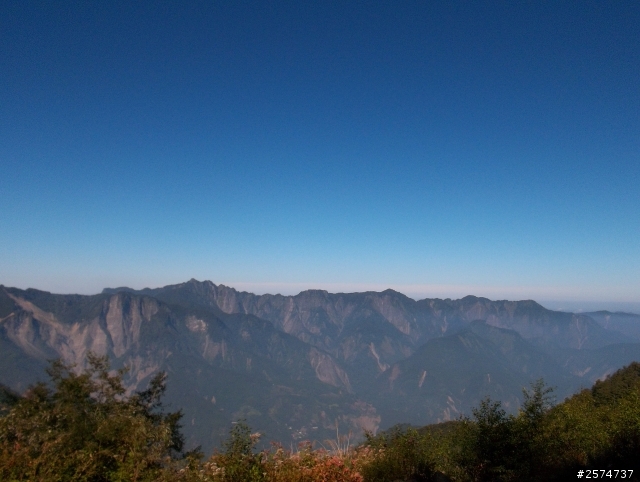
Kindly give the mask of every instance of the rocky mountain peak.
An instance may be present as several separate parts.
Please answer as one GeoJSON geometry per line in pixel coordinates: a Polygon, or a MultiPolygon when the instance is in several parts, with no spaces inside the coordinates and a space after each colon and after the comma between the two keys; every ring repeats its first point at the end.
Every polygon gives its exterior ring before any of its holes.
{"type": "Polygon", "coordinates": [[[454,418],[488,394],[507,401],[514,410],[530,377],[545,376],[566,391],[578,386],[583,376],[594,380],[640,355],[640,344],[615,345],[638,336],[638,318],[598,312],[592,316],[551,311],[531,300],[511,301],[468,296],[459,300],[427,299],[416,301],[390,289],[382,292],[330,293],[324,290],[306,290],[294,296],[257,295],[207,281],[190,280],[184,283],[140,290],[127,288],[105,289],[99,296],[59,295],[43,291],[0,287],[0,383],[21,391],[41,373],[48,359],[59,357],[83,367],[88,350],[109,355],[116,367],[129,366],[128,390],[140,389],[157,370],[169,371],[169,398],[190,416],[189,434],[200,443],[211,438],[210,427],[215,427],[219,436],[226,436],[227,424],[238,418],[247,418],[257,429],[270,431],[282,440],[309,435],[314,426],[328,438],[338,419],[348,429],[359,430],[364,422],[371,429],[401,421],[425,423],[454,418]]]}

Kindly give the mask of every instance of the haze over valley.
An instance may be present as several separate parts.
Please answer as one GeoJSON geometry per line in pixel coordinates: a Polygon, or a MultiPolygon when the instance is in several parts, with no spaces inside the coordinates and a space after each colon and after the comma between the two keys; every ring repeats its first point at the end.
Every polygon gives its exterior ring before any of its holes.
{"type": "MultiPolygon", "coordinates": [[[[421,426],[467,417],[488,396],[514,415],[524,406],[523,389],[542,377],[559,402],[640,358],[640,2],[201,2],[100,2],[5,0],[0,9],[0,416],[31,402],[22,397],[33,383],[46,380],[48,361],[59,358],[79,371],[92,366],[89,353],[108,356],[114,369],[129,367],[124,379],[127,403],[108,405],[116,413],[138,406],[141,426],[176,427],[176,419],[159,420],[136,398],[160,372],[167,372],[167,409],[182,410],[187,447],[212,452],[241,420],[265,436],[260,443],[335,439],[340,434],[380,433],[400,423],[421,426]]],[[[604,403],[584,427],[606,426],[610,415],[626,425],[638,411],[634,388],[640,373],[634,364],[589,399],[604,403]],[[620,393],[633,410],[620,409],[608,391],[620,393]]],[[[613,459],[589,451],[596,443],[573,444],[571,426],[544,435],[551,445],[567,435],[558,468],[613,459]]],[[[582,409],[585,393],[546,420],[563,411],[568,425],[582,409]]],[[[27,446],[0,439],[0,464],[27,446]]],[[[165,440],[163,456],[173,457],[179,474],[184,454],[165,440]]],[[[617,428],[610,424],[605,446],[617,451],[617,428]]],[[[0,465],[0,478],[30,479],[28,472],[5,472],[0,465]]],[[[450,465],[472,473],[478,467],[468,460],[450,465]]],[[[24,467],[41,467],[26,451],[24,467]]],[[[520,429],[526,414],[508,419],[520,429]]],[[[46,426],[27,417],[22,427],[46,426]]],[[[59,447],[70,447],[61,428],[59,447]]],[[[11,419],[1,416],[0,435],[11,419]]],[[[88,391],[82,403],[97,404],[88,391]]]]}
{"type": "Polygon", "coordinates": [[[541,378],[555,388],[558,401],[640,358],[640,315],[604,312],[576,314],[548,310],[534,301],[497,301],[471,296],[456,300],[424,299],[417,301],[395,291],[332,294],[322,290],[308,290],[294,296],[257,295],[207,281],[192,281],[153,289],[106,288],[100,295],[59,295],[33,289],[0,288],[0,383],[22,394],[29,384],[46,379],[47,360],[59,357],[81,369],[87,366],[87,351],[109,356],[115,368],[129,366],[125,381],[129,392],[144,390],[158,370],[169,373],[167,403],[184,411],[184,431],[190,444],[211,451],[225,437],[232,422],[243,419],[269,439],[289,444],[305,439],[322,441],[332,437],[336,428],[360,438],[365,431],[376,432],[399,423],[422,425],[458,419],[487,396],[500,400],[509,411],[516,412],[522,403],[522,388],[541,378]]]}

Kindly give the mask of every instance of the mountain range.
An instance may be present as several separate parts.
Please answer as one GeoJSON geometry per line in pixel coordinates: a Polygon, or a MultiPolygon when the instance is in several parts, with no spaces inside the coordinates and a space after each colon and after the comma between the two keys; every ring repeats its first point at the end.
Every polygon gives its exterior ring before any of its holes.
{"type": "Polygon", "coordinates": [[[398,423],[423,424],[450,420],[467,413],[486,396],[501,400],[506,408],[515,412],[522,403],[522,389],[540,377],[553,387],[559,400],[593,383],[634,360],[640,360],[640,314],[601,312],[576,314],[548,310],[533,301],[496,301],[470,296],[458,300],[438,299],[414,300],[394,291],[332,294],[321,290],[308,290],[293,296],[252,294],[221,285],[193,280],[184,283],[151,289],[108,288],[98,295],[62,295],[0,286],[0,382],[2,389],[22,393],[34,382],[45,379],[48,360],[59,358],[83,368],[88,350],[110,358],[113,368],[129,367],[125,382],[130,392],[143,389],[156,371],[165,370],[169,376],[165,400],[169,409],[183,409],[183,430],[190,446],[201,445],[206,452],[219,445],[233,422],[244,418],[253,429],[265,434],[264,440],[277,440],[288,445],[303,439],[322,440],[335,437],[336,430],[360,435],[365,430],[375,432],[398,423]]]}

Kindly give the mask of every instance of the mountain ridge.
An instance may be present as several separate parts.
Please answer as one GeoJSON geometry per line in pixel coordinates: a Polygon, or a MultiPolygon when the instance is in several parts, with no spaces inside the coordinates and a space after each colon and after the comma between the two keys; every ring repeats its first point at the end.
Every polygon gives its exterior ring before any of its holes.
{"type": "Polygon", "coordinates": [[[458,300],[432,299],[414,300],[391,289],[380,292],[330,293],[324,290],[307,290],[293,296],[257,295],[207,281],[190,280],[184,283],[146,289],[106,288],[97,295],[60,295],[38,290],[0,287],[0,382],[19,393],[35,380],[34,373],[43,374],[47,359],[58,357],[81,366],[88,350],[109,355],[115,367],[130,366],[127,382],[129,392],[143,387],[153,373],[161,369],[169,373],[168,397],[171,403],[184,409],[187,440],[210,451],[223,438],[231,421],[245,417],[255,428],[282,442],[311,438],[322,440],[335,434],[336,423],[344,431],[378,430],[399,422],[427,423],[453,419],[486,395],[501,396],[512,411],[521,403],[521,389],[540,375],[557,385],[562,396],[640,356],[640,343],[622,343],[630,338],[585,315],[551,311],[532,300],[513,301],[467,296],[458,300]]]}

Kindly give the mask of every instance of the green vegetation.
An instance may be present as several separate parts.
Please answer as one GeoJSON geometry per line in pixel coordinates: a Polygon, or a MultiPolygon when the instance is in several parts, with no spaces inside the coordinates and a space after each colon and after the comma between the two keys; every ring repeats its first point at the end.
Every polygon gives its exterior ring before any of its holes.
{"type": "Polygon", "coordinates": [[[579,393],[552,408],[552,391],[540,380],[524,393],[524,403],[518,415],[507,415],[500,402],[485,399],[474,409],[472,418],[463,418],[444,427],[432,426],[417,431],[407,430],[404,434],[382,435],[368,439],[367,444],[372,447],[385,444],[390,453],[402,453],[391,457],[378,457],[363,473],[374,465],[382,477],[372,476],[369,480],[432,480],[440,474],[445,474],[450,480],[469,481],[521,481],[564,480],[575,477],[579,469],[640,469],[640,364],[633,363],[592,388],[579,393]],[[400,458],[410,459],[415,469],[407,470],[407,465],[398,462],[400,458]],[[429,467],[431,479],[425,470],[419,467],[429,467]]]}
{"type": "Polygon", "coordinates": [[[0,384],[0,417],[1,417],[9,413],[10,409],[20,400],[20,396],[4,385],[0,384]]]}
{"type": "Polygon", "coordinates": [[[433,446],[431,437],[421,436],[413,427],[403,431],[399,428],[395,428],[374,438],[371,434],[367,434],[367,439],[365,446],[373,451],[373,455],[368,463],[362,464],[362,474],[367,482],[385,482],[391,480],[407,480],[411,478],[418,480],[432,480],[436,463],[434,455],[437,451],[437,447],[433,446]]]}
{"type": "Polygon", "coordinates": [[[180,412],[163,414],[160,400],[165,389],[166,376],[163,372],[153,378],[148,390],[127,397],[122,382],[123,370],[111,376],[107,359],[89,353],[87,370],[77,375],[72,368],[59,361],[54,362],[48,371],[53,384],[53,390],[41,383],[30,389],[25,397],[14,403],[9,413],[0,419],[0,480],[61,481],[136,481],[159,480],[177,470],[176,462],[183,457],[181,453],[183,443],[179,428],[180,412]]]}
{"type": "Polygon", "coordinates": [[[296,450],[287,450],[278,444],[260,452],[255,449],[261,435],[252,432],[243,420],[235,424],[221,450],[205,460],[200,452],[184,453],[179,423],[181,412],[163,413],[161,400],[166,384],[166,374],[157,374],[146,391],[127,395],[122,382],[123,370],[111,374],[108,359],[89,354],[88,369],[79,373],[61,362],[54,362],[49,370],[53,387],[37,384],[21,399],[4,388],[0,418],[0,479],[11,481],[145,481],[272,482],[362,482],[446,480],[461,481],[516,481],[561,480],[575,477],[579,469],[640,469],[640,364],[634,363],[554,407],[552,390],[540,380],[524,391],[524,403],[517,415],[508,415],[499,402],[485,399],[473,411],[471,417],[419,429],[398,427],[378,435],[368,434],[363,444],[352,449],[340,439],[329,444],[332,450],[316,449],[309,443],[301,443],[296,450]]]}

